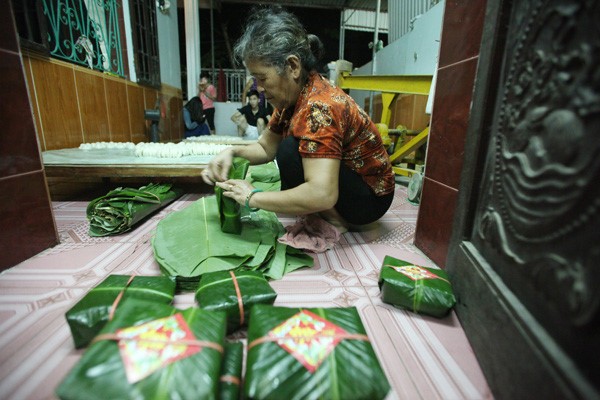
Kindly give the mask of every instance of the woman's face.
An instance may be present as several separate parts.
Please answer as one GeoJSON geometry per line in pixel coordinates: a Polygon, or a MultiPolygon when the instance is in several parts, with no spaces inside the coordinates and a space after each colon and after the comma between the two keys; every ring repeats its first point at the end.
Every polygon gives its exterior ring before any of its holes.
{"type": "Polygon", "coordinates": [[[283,74],[279,75],[275,67],[263,63],[259,61],[246,61],[246,66],[257,81],[257,91],[264,92],[266,100],[280,110],[294,106],[301,91],[300,76],[299,72],[295,70],[294,64],[286,66],[283,74]]]}

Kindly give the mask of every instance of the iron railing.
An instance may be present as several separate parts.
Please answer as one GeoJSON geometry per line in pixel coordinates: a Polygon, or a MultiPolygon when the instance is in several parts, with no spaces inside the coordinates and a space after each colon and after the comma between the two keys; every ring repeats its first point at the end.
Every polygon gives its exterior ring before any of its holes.
{"type": "Polygon", "coordinates": [[[83,65],[87,65],[89,68],[124,76],[123,62],[120,33],[118,20],[120,4],[117,0],[43,0],[43,10],[48,22],[48,42],[52,56],[83,65]]]}
{"type": "Polygon", "coordinates": [[[208,72],[211,78],[211,82],[218,88],[220,87],[220,79],[223,79],[226,90],[226,96],[224,99],[220,93],[217,97],[225,101],[240,102],[242,98],[242,94],[247,80],[245,69],[219,69],[203,68],[200,72],[208,72]]]}

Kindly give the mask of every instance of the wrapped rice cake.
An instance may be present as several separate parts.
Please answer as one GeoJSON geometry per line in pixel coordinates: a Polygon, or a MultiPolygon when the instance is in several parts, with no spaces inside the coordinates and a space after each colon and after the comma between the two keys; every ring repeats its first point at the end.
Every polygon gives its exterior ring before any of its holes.
{"type": "MultiPolygon", "coordinates": [[[[215,191],[218,207],[222,232],[240,234],[242,230],[241,217],[241,211],[240,204],[233,199],[223,195],[223,189],[215,185],[215,191]]],[[[228,179],[245,179],[249,166],[249,160],[239,157],[234,157],[232,166],[229,172],[228,179]]]]}
{"type": "Polygon", "coordinates": [[[206,311],[195,308],[180,310],[171,306],[134,299],[127,299],[118,309],[114,316],[90,345],[79,361],[57,388],[56,393],[60,399],[87,399],[91,400],[122,399],[218,399],[218,394],[226,324],[226,313],[206,311]]]}
{"type": "Polygon", "coordinates": [[[382,300],[387,303],[407,309],[417,313],[425,314],[439,318],[447,315],[456,302],[448,276],[444,270],[424,267],[389,256],[385,256],[380,273],[379,284],[382,300]]]}
{"type": "Polygon", "coordinates": [[[228,332],[233,332],[247,323],[251,307],[257,304],[273,304],[277,296],[276,292],[271,287],[260,271],[221,271],[204,274],[201,279],[195,296],[201,309],[225,311],[227,315],[228,325],[228,332]]]}
{"type": "Polygon", "coordinates": [[[244,391],[247,399],[284,399],[288,400],[305,399],[373,400],[385,398],[390,388],[389,384],[370,343],[356,308],[321,308],[305,309],[277,307],[266,305],[255,305],[251,311],[248,332],[248,348],[244,391]]]}
{"type": "Polygon", "coordinates": [[[240,390],[242,378],[243,358],[243,343],[239,342],[229,342],[225,344],[219,386],[219,400],[238,400],[240,396],[240,390]]]}
{"type": "Polygon", "coordinates": [[[162,304],[171,304],[173,300],[175,291],[175,279],[163,276],[143,276],[109,275],[105,280],[95,287],[65,314],[76,348],[86,347],[107,322],[111,313],[120,305],[121,301],[130,298],[142,299],[162,304]],[[119,296],[119,301],[116,301],[119,296]]]}

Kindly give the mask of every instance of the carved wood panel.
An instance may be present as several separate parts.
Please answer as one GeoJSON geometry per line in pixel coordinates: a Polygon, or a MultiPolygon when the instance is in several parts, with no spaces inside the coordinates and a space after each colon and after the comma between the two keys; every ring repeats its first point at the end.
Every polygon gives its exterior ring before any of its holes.
{"type": "Polygon", "coordinates": [[[599,382],[600,329],[600,2],[593,0],[540,0],[513,2],[506,37],[494,113],[491,123],[487,154],[473,220],[470,241],[519,300],[574,362],[591,382],[599,382]]]}

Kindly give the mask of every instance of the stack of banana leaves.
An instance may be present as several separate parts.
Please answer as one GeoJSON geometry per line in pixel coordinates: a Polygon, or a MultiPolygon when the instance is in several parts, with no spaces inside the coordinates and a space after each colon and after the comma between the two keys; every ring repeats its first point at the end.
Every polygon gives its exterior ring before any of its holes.
{"type": "Polygon", "coordinates": [[[309,309],[278,307],[258,304],[252,307],[249,324],[244,393],[246,399],[301,399],[308,398],[328,400],[384,399],[390,388],[389,384],[366,333],[356,308],[313,308],[309,309]]]}
{"type": "Polygon", "coordinates": [[[167,205],[179,197],[182,193],[179,189],[173,188],[171,184],[149,184],[138,189],[130,188],[118,188],[111,191],[107,194],[92,201],[88,204],[86,212],[90,224],[89,235],[95,237],[121,234],[130,230],[139,222],[151,214],[167,205]]]}
{"type": "Polygon", "coordinates": [[[225,313],[191,308],[180,310],[171,306],[137,299],[127,299],[117,310],[112,320],[108,322],[77,363],[57,388],[56,393],[60,399],[99,399],[219,399],[221,370],[225,343],[226,321],[225,313]]]}
{"type": "Polygon", "coordinates": [[[158,223],[152,242],[155,258],[159,264],[164,275],[176,277],[178,290],[193,291],[198,287],[200,276],[208,272],[235,270],[253,270],[262,272],[269,279],[280,279],[287,273],[302,267],[312,267],[314,259],[302,251],[278,242],[277,238],[284,234],[284,229],[274,213],[263,210],[254,211],[251,220],[244,222],[240,234],[224,233],[221,228],[219,210],[214,196],[207,196],[198,200],[182,210],[171,213],[158,223]]]}
{"type": "Polygon", "coordinates": [[[276,191],[280,190],[281,185],[279,169],[273,161],[268,163],[249,167],[250,178],[249,179],[250,183],[255,187],[263,190],[264,191],[276,191]]]}
{"type": "Polygon", "coordinates": [[[71,331],[76,349],[87,346],[109,320],[110,315],[120,307],[125,300],[132,298],[141,299],[161,304],[172,304],[175,292],[175,283],[173,279],[165,276],[137,276],[133,277],[125,275],[109,275],[106,279],[91,290],[66,313],[66,318],[71,331]]]}

